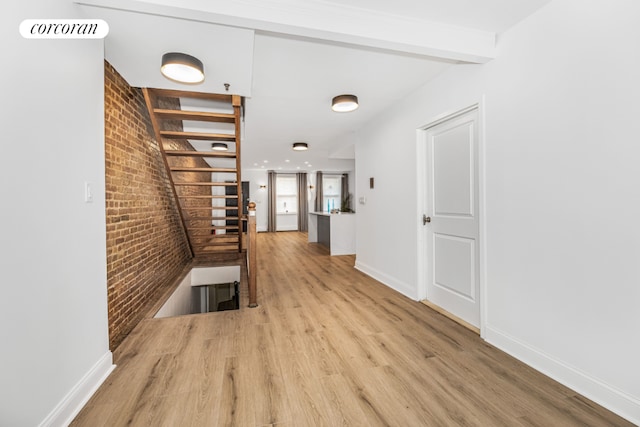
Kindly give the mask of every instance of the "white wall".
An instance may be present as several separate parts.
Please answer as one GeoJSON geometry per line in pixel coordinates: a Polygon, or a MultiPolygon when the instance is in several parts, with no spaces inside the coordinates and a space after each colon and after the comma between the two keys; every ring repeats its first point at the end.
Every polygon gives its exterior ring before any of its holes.
{"type": "Polygon", "coordinates": [[[276,214],[276,231],[297,231],[298,227],[297,214],[276,214]]]}
{"type": "Polygon", "coordinates": [[[499,57],[486,65],[455,65],[402,103],[383,113],[384,120],[370,122],[358,136],[356,179],[358,197],[367,196],[367,205],[358,205],[357,266],[411,297],[417,298],[416,248],[418,223],[416,197],[416,130],[441,114],[484,100],[486,188],[486,289],[484,338],[634,422],[640,424],[640,340],[636,339],[640,325],[640,202],[638,186],[640,181],[639,107],[640,41],[640,3],[630,0],[556,0],[499,38],[499,57]],[[394,227],[388,227],[389,210],[393,206],[394,227]],[[368,189],[368,177],[375,177],[375,190],[368,189]]]}
{"type": "Polygon", "coordinates": [[[250,181],[250,200],[256,202],[256,228],[258,232],[263,232],[267,231],[268,221],[268,188],[260,189],[260,185],[268,185],[268,175],[266,170],[242,170],[242,181],[250,181]]]}
{"type": "Polygon", "coordinates": [[[160,318],[180,316],[192,313],[192,273],[191,271],[185,275],[180,283],[159,310],[155,313],[154,318],[160,318]]]}
{"type": "Polygon", "coordinates": [[[0,70],[3,135],[1,144],[3,163],[0,174],[2,208],[0,214],[2,293],[0,300],[0,379],[0,426],[62,425],[110,370],[112,361],[108,346],[104,182],[103,40],[26,40],[19,35],[18,26],[24,18],[77,18],[75,6],[65,0],[32,0],[3,8],[0,29],[4,56],[0,70]],[[84,181],[93,183],[94,203],[84,203],[84,181]]]}

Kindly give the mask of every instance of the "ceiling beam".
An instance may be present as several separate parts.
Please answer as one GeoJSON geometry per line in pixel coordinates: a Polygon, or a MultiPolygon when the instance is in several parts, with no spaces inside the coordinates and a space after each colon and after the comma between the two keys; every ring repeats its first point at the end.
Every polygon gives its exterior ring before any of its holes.
{"type": "Polygon", "coordinates": [[[241,2],[228,1],[170,0],[76,0],[78,4],[143,13],[255,30],[270,33],[317,39],[369,48],[380,49],[463,62],[476,63],[485,63],[494,58],[496,35],[491,32],[460,27],[419,19],[386,14],[375,11],[316,0],[245,0],[241,2]]]}

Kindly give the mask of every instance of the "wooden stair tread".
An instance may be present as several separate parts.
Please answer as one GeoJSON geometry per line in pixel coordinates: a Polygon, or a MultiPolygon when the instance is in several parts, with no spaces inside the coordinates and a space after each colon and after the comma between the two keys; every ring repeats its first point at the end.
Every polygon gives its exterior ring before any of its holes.
{"type": "Polygon", "coordinates": [[[211,253],[219,251],[226,251],[230,248],[234,248],[237,246],[237,242],[236,244],[222,245],[215,245],[204,247],[193,247],[197,254],[198,253],[211,253]],[[217,250],[211,248],[218,248],[217,250]]]}
{"type": "Polygon", "coordinates": [[[226,226],[217,226],[197,227],[188,227],[188,231],[197,230],[223,230],[221,229],[228,230],[235,230],[240,229],[238,225],[233,226],[229,226],[225,225],[226,226]]]}
{"type": "Polygon", "coordinates": [[[218,182],[174,182],[175,187],[176,186],[229,186],[236,187],[238,183],[218,182]]]}
{"type": "Polygon", "coordinates": [[[213,216],[210,216],[206,217],[188,217],[184,220],[189,221],[209,221],[207,220],[216,221],[229,220],[238,221],[240,218],[237,216],[219,216],[217,217],[213,216]]]}
{"type": "Polygon", "coordinates": [[[236,210],[239,208],[236,206],[200,206],[188,207],[182,206],[182,209],[187,210],[236,210]]]}
{"type": "Polygon", "coordinates": [[[201,140],[224,141],[230,141],[232,142],[236,140],[235,135],[227,134],[210,133],[200,132],[169,131],[160,131],[160,136],[164,138],[171,139],[184,139],[201,140]]]}
{"type": "Polygon", "coordinates": [[[235,241],[223,242],[219,242],[205,243],[201,244],[196,242],[193,243],[192,246],[195,250],[200,249],[202,249],[208,247],[222,247],[233,246],[237,246],[238,242],[237,240],[233,240],[235,241]]]}
{"type": "MultiPolygon", "coordinates": [[[[226,256],[220,260],[233,259],[237,259],[240,255],[229,250],[225,248],[222,248],[218,250],[200,250],[196,251],[195,255],[197,256],[210,254],[211,255],[223,255],[226,256]]],[[[233,248],[236,249],[237,252],[237,248],[233,248]]]]}
{"type": "Polygon", "coordinates": [[[239,219],[238,217],[230,216],[204,216],[200,217],[190,217],[185,219],[185,221],[238,221],[239,219]]]}
{"type": "Polygon", "coordinates": [[[237,170],[234,168],[216,168],[194,167],[190,167],[177,166],[173,167],[169,167],[172,172],[196,172],[229,173],[237,173],[237,170]]]}
{"type": "Polygon", "coordinates": [[[206,245],[210,243],[234,243],[238,241],[238,234],[208,234],[210,235],[194,236],[194,238],[199,237],[208,239],[208,241],[193,242],[194,245],[206,245]]]}
{"type": "Polygon", "coordinates": [[[201,250],[207,247],[220,247],[233,246],[233,245],[237,246],[237,241],[233,241],[235,242],[231,242],[223,243],[225,242],[220,243],[210,244],[206,244],[200,245],[196,244],[194,245],[194,249],[199,249],[201,250]]]}
{"type": "Polygon", "coordinates": [[[179,197],[181,198],[179,199],[236,199],[239,197],[236,195],[183,195],[179,197]]]}
{"type": "Polygon", "coordinates": [[[201,157],[226,158],[236,158],[236,153],[232,152],[226,152],[204,151],[199,151],[177,150],[165,150],[165,154],[169,156],[178,156],[201,157]]]}
{"type": "Polygon", "coordinates": [[[220,101],[232,104],[234,95],[217,94],[200,92],[195,92],[178,90],[166,89],[153,89],[156,96],[163,97],[179,98],[202,99],[214,101],[220,101]]]}
{"type": "Polygon", "coordinates": [[[154,108],[154,113],[163,119],[182,120],[200,121],[224,123],[235,123],[235,116],[231,113],[220,113],[200,111],[176,110],[164,109],[154,108]]]}
{"type": "Polygon", "coordinates": [[[194,247],[195,246],[203,247],[201,246],[219,246],[233,244],[237,244],[238,240],[237,235],[235,235],[235,238],[231,240],[208,241],[206,241],[193,242],[194,247]]]}

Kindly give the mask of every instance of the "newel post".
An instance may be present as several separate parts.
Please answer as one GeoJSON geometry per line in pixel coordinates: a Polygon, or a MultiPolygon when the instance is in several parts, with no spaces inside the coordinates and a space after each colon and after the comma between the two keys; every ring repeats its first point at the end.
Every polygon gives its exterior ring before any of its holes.
{"type": "Polygon", "coordinates": [[[247,267],[248,271],[249,291],[249,307],[257,307],[257,253],[256,238],[257,234],[256,227],[256,202],[249,202],[248,207],[248,223],[247,227],[248,237],[247,253],[248,257],[247,267]]]}

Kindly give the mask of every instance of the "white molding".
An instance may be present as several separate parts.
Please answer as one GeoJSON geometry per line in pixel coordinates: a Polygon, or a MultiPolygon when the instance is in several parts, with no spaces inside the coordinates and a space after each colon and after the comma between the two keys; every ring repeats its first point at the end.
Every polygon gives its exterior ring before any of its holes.
{"type": "Polygon", "coordinates": [[[486,63],[495,57],[496,45],[496,34],[492,32],[462,27],[410,17],[388,14],[373,10],[315,0],[246,0],[234,2],[205,2],[165,0],[76,0],[77,4],[136,12],[274,33],[318,39],[347,44],[474,63],[486,63]]]}
{"type": "Polygon", "coordinates": [[[68,426],[83,407],[115,368],[112,361],[112,355],[111,351],[107,351],[100,359],[68,393],[39,425],[39,427],[47,427],[68,426]]]}
{"type": "Polygon", "coordinates": [[[424,128],[416,129],[416,162],[417,180],[416,187],[417,191],[416,198],[417,204],[416,225],[417,247],[417,261],[416,265],[417,271],[417,294],[418,300],[426,300],[427,296],[427,267],[424,261],[427,255],[426,246],[424,225],[422,223],[422,215],[426,214],[426,202],[425,198],[426,190],[426,180],[427,176],[426,169],[426,133],[424,128]]]}
{"type": "Polygon", "coordinates": [[[500,330],[489,325],[485,325],[484,338],[489,343],[544,374],[635,424],[640,426],[640,399],[615,388],[583,371],[568,364],[530,345],[519,340],[500,330]]]}
{"type": "Polygon", "coordinates": [[[355,265],[356,269],[380,282],[385,285],[399,292],[405,296],[413,300],[417,300],[416,290],[412,286],[382,272],[368,265],[356,260],[355,265]]]}
{"type": "Polygon", "coordinates": [[[485,99],[484,94],[479,101],[468,103],[463,107],[447,111],[432,118],[416,129],[416,161],[417,181],[416,185],[417,217],[416,227],[417,243],[417,256],[418,261],[416,266],[417,280],[417,296],[419,300],[427,300],[427,277],[428,273],[426,265],[423,261],[427,255],[427,243],[424,237],[425,231],[421,219],[426,210],[426,202],[425,198],[427,173],[426,154],[426,131],[430,128],[474,110],[478,112],[478,142],[479,230],[480,257],[479,261],[480,313],[480,334],[483,339],[487,316],[487,268],[486,219],[485,132],[485,99]]]}
{"type": "Polygon", "coordinates": [[[489,285],[488,280],[488,265],[487,258],[488,254],[487,233],[487,218],[486,199],[487,195],[486,186],[487,181],[486,175],[486,102],[484,93],[477,105],[478,111],[478,156],[479,204],[479,264],[480,269],[479,273],[480,287],[480,334],[481,338],[485,338],[484,330],[488,320],[489,307],[488,292],[489,285]]]}

